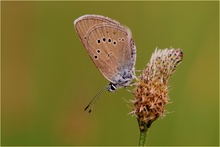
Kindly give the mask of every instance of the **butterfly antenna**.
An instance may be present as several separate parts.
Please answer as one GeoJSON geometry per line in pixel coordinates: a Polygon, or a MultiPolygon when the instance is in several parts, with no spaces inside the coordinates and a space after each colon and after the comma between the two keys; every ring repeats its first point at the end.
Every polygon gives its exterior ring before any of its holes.
{"type": "Polygon", "coordinates": [[[92,105],[90,109],[89,110],[89,114],[91,112],[93,108],[99,97],[103,91],[104,90],[108,87],[103,87],[94,97],[86,107],[84,110],[85,111],[89,108],[92,103],[92,105]]]}

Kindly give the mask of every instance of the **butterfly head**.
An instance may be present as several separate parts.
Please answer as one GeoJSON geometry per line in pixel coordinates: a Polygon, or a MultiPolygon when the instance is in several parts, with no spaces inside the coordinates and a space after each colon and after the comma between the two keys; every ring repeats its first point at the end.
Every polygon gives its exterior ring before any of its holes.
{"type": "Polygon", "coordinates": [[[107,85],[107,90],[110,92],[115,92],[117,88],[117,84],[114,84],[110,82],[108,86],[107,85]]]}

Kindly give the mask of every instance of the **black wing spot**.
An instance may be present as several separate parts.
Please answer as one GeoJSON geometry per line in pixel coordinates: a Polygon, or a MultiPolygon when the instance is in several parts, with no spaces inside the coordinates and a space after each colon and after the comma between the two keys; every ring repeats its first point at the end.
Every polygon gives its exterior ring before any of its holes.
{"type": "Polygon", "coordinates": [[[105,36],[104,38],[103,36],[103,42],[107,41],[106,40],[105,36]]]}
{"type": "Polygon", "coordinates": [[[102,50],[98,49],[96,51],[98,54],[102,52],[100,51],[102,50]]]}
{"type": "Polygon", "coordinates": [[[85,41],[87,38],[85,35],[84,37],[85,41]]]}
{"type": "Polygon", "coordinates": [[[123,38],[120,40],[123,42],[126,40],[123,38]]]}
{"type": "Polygon", "coordinates": [[[98,44],[101,43],[100,39],[98,39],[97,42],[98,44]]]}
{"type": "Polygon", "coordinates": [[[110,44],[112,40],[111,39],[110,37],[108,40],[108,41],[110,44]]]}
{"type": "Polygon", "coordinates": [[[95,57],[93,58],[98,59],[98,56],[96,55],[93,56],[95,57]]]}
{"type": "Polygon", "coordinates": [[[114,40],[113,43],[115,45],[118,43],[114,40]]]}

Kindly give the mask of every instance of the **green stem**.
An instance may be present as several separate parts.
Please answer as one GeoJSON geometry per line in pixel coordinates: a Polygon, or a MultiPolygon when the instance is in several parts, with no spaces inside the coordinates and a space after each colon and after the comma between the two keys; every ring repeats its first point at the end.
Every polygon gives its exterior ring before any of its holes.
{"type": "Polygon", "coordinates": [[[137,118],[139,127],[140,130],[139,143],[139,145],[140,147],[144,147],[146,143],[146,139],[148,130],[150,127],[153,121],[148,121],[148,123],[145,122],[138,119],[137,118]]]}
{"type": "Polygon", "coordinates": [[[140,131],[139,144],[140,147],[144,147],[146,142],[147,130],[143,130],[145,131],[140,131]]]}

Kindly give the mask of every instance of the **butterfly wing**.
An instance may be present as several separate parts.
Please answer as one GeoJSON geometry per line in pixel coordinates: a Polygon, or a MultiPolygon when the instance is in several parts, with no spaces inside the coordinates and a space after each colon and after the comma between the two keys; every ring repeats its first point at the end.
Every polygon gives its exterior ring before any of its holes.
{"type": "Polygon", "coordinates": [[[132,78],[131,72],[133,69],[136,57],[136,48],[133,47],[134,43],[131,37],[131,33],[129,29],[125,27],[108,24],[101,24],[93,27],[90,30],[86,35],[87,39],[87,49],[88,53],[95,64],[100,71],[106,79],[107,79],[111,82],[120,85],[120,82],[122,82],[121,86],[125,86],[124,82],[130,81],[133,77],[132,78]],[[126,78],[126,74],[131,74],[127,76],[126,78]]]}
{"type": "Polygon", "coordinates": [[[87,43],[86,38],[87,40],[86,36],[87,32],[94,26],[105,23],[107,24],[116,25],[116,26],[121,24],[120,23],[107,17],[106,17],[99,15],[84,15],[80,17],[74,21],[74,26],[77,33],[84,47],[87,49],[86,46],[87,43]]]}
{"type": "Polygon", "coordinates": [[[110,18],[98,15],[84,15],[74,21],[74,26],[77,33],[82,43],[90,57],[104,77],[109,80],[109,81],[118,85],[125,86],[126,82],[132,79],[130,72],[133,70],[136,59],[136,48],[133,40],[131,37],[131,33],[129,29],[120,25],[120,23],[110,18]]]}

